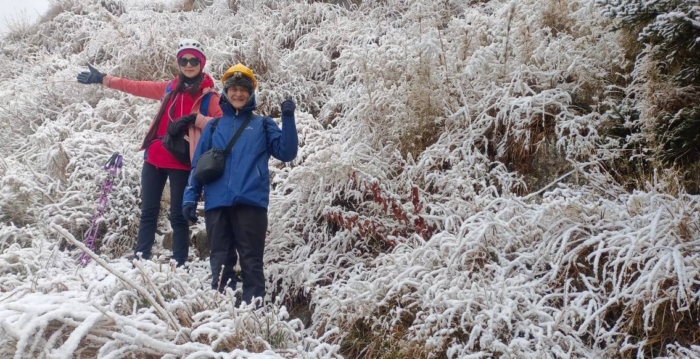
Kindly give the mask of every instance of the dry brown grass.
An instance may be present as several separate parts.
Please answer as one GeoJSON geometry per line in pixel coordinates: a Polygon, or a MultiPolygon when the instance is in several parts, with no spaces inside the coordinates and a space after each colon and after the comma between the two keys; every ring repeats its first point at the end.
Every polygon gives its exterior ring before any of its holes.
{"type": "Polygon", "coordinates": [[[56,150],[50,153],[49,162],[47,172],[50,175],[54,178],[58,178],[64,184],[66,183],[67,179],[66,169],[70,161],[70,157],[67,153],[62,143],[58,143],[56,150]]]}
{"type": "Polygon", "coordinates": [[[162,51],[156,48],[143,52],[135,53],[128,58],[126,62],[120,64],[113,70],[111,74],[116,76],[128,78],[134,80],[156,81],[170,79],[177,76],[179,70],[176,65],[174,56],[171,53],[171,51],[162,51]]]}
{"type": "MultiPolygon", "coordinates": [[[[674,298],[670,298],[655,307],[652,314],[654,318],[650,328],[645,327],[644,317],[645,307],[650,304],[647,300],[638,302],[633,306],[626,308],[621,314],[627,334],[638,339],[639,343],[645,341],[642,351],[645,357],[658,357],[668,355],[666,348],[668,344],[676,343],[681,346],[688,347],[700,343],[700,327],[698,323],[700,319],[700,306],[693,304],[686,310],[680,310],[674,298]]],[[[666,290],[676,285],[674,280],[667,280],[660,286],[666,290]]],[[[623,351],[623,355],[628,358],[637,357],[637,350],[623,351]]]]}
{"type": "Polygon", "coordinates": [[[43,15],[39,21],[41,23],[47,23],[51,21],[61,14],[74,7],[78,4],[78,0],[66,0],[61,2],[52,2],[50,6],[47,10],[43,15]]]}
{"type": "MultiPolygon", "coordinates": [[[[619,182],[624,184],[629,190],[642,189],[645,183],[654,182],[654,172],[659,173],[670,170],[681,179],[678,184],[690,193],[700,193],[700,177],[698,169],[700,154],[698,147],[700,140],[695,135],[700,127],[699,108],[700,89],[690,83],[684,83],[680,74],[696,65],[696,54],[682,46],[672,51],[659,46],[649,49],[647,53],[642,53],[650,41],[639,41],[639,35],[649,21],[641,21],[633,23],[624,23],[617,29],[621,39],[620,44],[628,64],[623,68],[613,68],[609,76],[609,81],[621,88],[635,86],[634,97],[630,98],[628,106],[634,106],[634,110],[626,110],[616,122],[611,124],[611,130],[620,132],[622,120],[637,124],[636,128],[624,128],[620,137],[623,141],[623,150],[627,151],[622,160],[610,162],[608,166],[619,182]],[[645,135],[644,143],[636,143],[633,149],[625,140],[630,133],[642,131],[645,135]],[[628,158],[636,154],[641,154],[640,148],[648,149],[644,154],[647,160],[629,163],[628,158]],[[636,75],[632,76],[632,70],[636,70],[636,75]],[[632,84],[635,79],[638,83],[632,84]]],[[[621,92],[606,94],[611,99],[622,100],[625,94],[621,92]]]]}
{"type": "MultiPolygon", "coordinates": [[[[638,35],[647,24],[639,23],[638,24],[621,26],[616,31],[620,31],[621,39],[620,44],[626,58],[630,64],[634,64],[634,62],[643,49],[645,45],[638,40],[638,35]]],[[[632,71],[631,67],[627,70],[632,71]]]]}
{"type": "MultiPolygon", "coordinates": [[[[312,325],[312,320],[313,310],[310,305],[311,301],[311,296],[303,293],[303,291],[299,291],[296,295],[292,294],[287,295],[284,301],[284,304],[288,309],[289,314],[291,319],[299,319],[307,328],[312,325]]],[[[274,295],[277,296],[276,292],[274,295]]]]}
{"type": "MultiPolygon", "coordinates": [[[[200,11],[207,7],[207,6],[211,6],[213,2],[213,0],[183,0],[181,7],[180,6],[181,11],[187,12],[196,11],[200,11]]],[[[233,1],[235,0],[230,0],[233,1]]]]}
{"type": "Polygon", "coordinates": [[[542,26],[551,29],[553,37],[561,33],[566,34],[572,33],[571,27],[574,21],[568,17],[569,11],[567,7],[569,6],[569,0],[547,0],[542,16],[542,26]]]}
{"type": "Polygon", "coordinates": [[[182,5],[182,11],[187,11],[185,12],[193,11],[195,8],[195,4],[196,0],[185,0],[182,5]]]}
{"type": "MultiPolygon", "coordinates": [[[[216,346],[212,348],[213,351],[218,352],[230,352],[236,349],[244,350],[256,353],[261,353],[267,349],[265,340],[260,337],[255,337],[255,333],[247,333],[242,331],[226,335],[222,338],[215,338],[219,341],[216,346]]],[[[205,336],[198,336],[191,339],[196,342],[212,346],[212,340],[205,336]]]]}
{"type": "MultiPolygon", "coordinates": [[[[406,314],[398,325],[394,327],[392,331],[388,333],[376,333],[372,330],[371,323],[361,319],[352,324],[348,330],[348,334],[340,344],[340,352],[345,358],[368,359],[383,359],[426,358],[429,354],[416,343],[409,343],[402,339],[415,318],[412,314],[406,314]]],[[[385,314],[378,313],[377,316],[384,316],[385,314]]]]}
{"type": "MultiPolygon", "coordinates": [[[[452,333],[439,350],[428,350],[423,342],[410,341],[410,328],[416,318],[415,314],[422,309],[414,307],[409,310],[402,311],[398,322],[390,331],[379,333],[373,330],[371,321],[360,319],[351,324],[346,331],[347,335],[340,344],[340,352],[345,358],[362,359],[401,359],[410,358],[415,359],[432,357],[433,358],[447,358],[447,350],[452,343],[466,343],[469,339],[469,328],[463,329],[455,319],[449,327],[457,329],[452,333]]],[[[388,305],[380,308],[374,313],[368,316],[370,318],[387,317],[391,308],[397,307],[406,308],[406,303],[400,299],[400,294],[396,300],[390,300],[388,305]]],[[[478,343],[475,344],[475,351],[481,350],[478,343]]]]}
{"type": "MultiPolygon", "coordinates": [[[[411,85],[406,101],[406,105],[408,112],[408,118],[406,118],[404,123],[398,127],[402,130],[399,134],[398,143],[399,150],[405,159],[409,153],[415,159],[426,149],[437,141],[443,129],[443,119],[444,113],[439,104],[435,102],[434,89],[424,84],[431,84],[431,71],[429,66],[420,67],[411,77],[407,78],[411,85]]],[[[392,110],[379,110],[378,113],[385,113],[392,110]]],[[[385,79],[387,83],[391,83],[393,79],[385,79]]],[[[386,124],[390,127],[394,127],[396,124],[386,124]]]]}
{"type": "MultiPolygon", "coordinates": [[[[522,174],[528,188],[512,188],[517,194],[525,194],[528,190],[533,191],[543,187],[566,172],[570,170],[570,165],[566,160],[565,155],[556,148],[555,119],[548,113],[555,113],[553,109],[548,109],[544,117],[540,114],[536,114],[528,123],[529,138],[525,140],[511,136],[507,138],[503,138],[508,131],[506,125],[498,123],[486,132],[485,136],[489,143],[487,148],[483,142],[481,148],[491,159],[504,163],[509,170],[522,174]],[[497,151],[498,143],[506,141],[504,152],[499,155],[497,151]]],[[[492,112],[493,118],[498,114],[492,112]]]]}
{"type": "Polygon", "coordinates": [[[7,32],[5,36],[7,40],[12,41],[21,41],[36,33],[36,27],[32,26],[28,17],[25,12],[18,17],[6,20],[7,32]]]}
{"type": "Polygon", "coordinates": [[[401,135],[399,139],[399,150],[404,158],[409,154],[415,159],[426,149],[437,141],[441,132],[441,126],[435,121],[441,115],[435,111],[429,108],[419,113],[416,119],[411,119],[417,121],[415,125],[401,135]]]}
{"type": "MultiPolygon", "coordinates": [[[[660,302],[660,298],[632,299],[623,302],[621,299],[608,307],[600,316],[606,328],[617,327],[621,335],[627,335],[633,338],[631,344],[640,344],[645,357],[667,356],[666,345],[674,343],[687,347],[700,341],[700,328],[697,324],[700,319],[700,308],[697,303],[691,303],[688,309],[680,310],[673,294],[661,294],[667,296],[666,300],[662,301],[650,310],[649,305],[660,302]],[[644,315],[652,315],[651,327],[645,327],[644,315]]],[[[611,272],[609,255],[602,255],[598,260],[598,271],[594,270],[593,264],[586,258],[596,250],[595,246],[579,248],[570,245],[566,252],[576,252],[576,256],[552,283],[554,287],[561,288],[568,282],[572,291],[585,292],[589,290],[582,278],[588,278],[590,282],[600,282],[603,290],[601,294],[611,295],[615,292],[611,281],[604,271],[611,272]]],[[[631,286],[638,282],[641,274],[636,265],[624,268],[617,268],[616,273],[627,273],[621,276],[622,282],[614,285],[625,287],[631,286]]],[[[678,284],[674,277],[659,283],[659,293],[675,293],[678,284]]],[[[678,232],[683,236],[691,232],[688,221],[681,220],[678,232]]],[[[619,357],[630,358],[637,357],[637,349],[627,349],[621,353],[619,357]]],[[[593,346],[593,337],[587,333],[583,341],[593,346]]],[[[551,302],[552,307],[561,307],[563,302],[551,302]]],[[[576,242],[575,237],[569,242],[576,242]]],[[[693,292],[700,288],[692,288],[693,292]]],[[[645,268],[640,263],[639,268],[645,268]]]]}

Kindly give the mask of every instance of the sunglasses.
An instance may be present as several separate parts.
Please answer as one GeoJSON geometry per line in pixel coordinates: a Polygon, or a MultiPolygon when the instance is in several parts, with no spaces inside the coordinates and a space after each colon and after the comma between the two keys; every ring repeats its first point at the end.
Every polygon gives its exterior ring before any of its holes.
{"type": "Polygon", "coordinates": [[[184,67],[189,63],[191,66],[195,67],[201,64],[199,59],[195,57],[187,59],[187,58],[182,57],[177,60],[179,66],[184,67]]]}

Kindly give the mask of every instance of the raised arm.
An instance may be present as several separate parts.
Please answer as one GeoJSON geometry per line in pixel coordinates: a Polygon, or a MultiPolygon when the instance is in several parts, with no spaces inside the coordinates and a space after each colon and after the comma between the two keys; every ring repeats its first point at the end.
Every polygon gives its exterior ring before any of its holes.
{"type": "Polygon", "coordinates": [[[135,81],[108,75],[105,75],[102,84],[109,88],[115,89],[124,92],[137,96],[156,100],[160,100],[163,96],[168,85],[169,81],[160,81],[156,82],[152,81],[135,81]]]}
{"type": "Polygon", "coordinates": [[[107,87],[125,92],[137,96],[157,100],[161,99],[168,85],[168,81],[160,81],[156,82],[150,81],[134,81],[116,77],[105,74],[96,69],[92,65],[88,64],[88,71],[84,71],[78,74],[77,81],[83,84],[102,84],[107,87]]]}
{"type": "Polygon", "coordinates": [[[286,100],[281,104],[282,114],[281,118],[282,122],[282,128],[281,130],[272,119],[266,117],[264,118],[268,141],[267,145],[268,149],[272,156],[282,161],[287,162],[291,161],[296,157],[298,149],[298,136],[295,123],[295,115],[294,117],[295,105],[291,98],[286,100]]]}

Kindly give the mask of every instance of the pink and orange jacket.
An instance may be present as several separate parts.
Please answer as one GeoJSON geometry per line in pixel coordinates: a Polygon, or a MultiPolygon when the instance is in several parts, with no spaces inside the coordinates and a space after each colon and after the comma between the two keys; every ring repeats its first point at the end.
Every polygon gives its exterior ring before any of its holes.
{"type": "MultiPolygon", "coordinates": [[[[149,128],[140,149],[148,151],[145,160],[156,167],[173,169],[190,170],[190,166],[178,162],[162,145],[161,138],[165,135],[169,122],[185,115],[197,113],[194,126],[190,126],[188,135],[189,139],[190,155],[194,154],[197,143],[206,124],[213,118],[221,117],[223,113],[219,105],[219,95],[215,92],[213,80],[209,75],[205,74],[197,96],[193,98],[182,93],[170,97],[168,103],[164,103],[166,89],[171,81],[137,81],[106,75],[103,80],[103,84],[107,87],[137,96],[161,101],[161,107],[149,128]],[[210,99],[207,111],[207,116],[203,116],[199,111],[202,99],[208,92],[214,92],[210,99]]],[[[175,89],[177,78],[172,81],[171,89],[175,89]]]]}

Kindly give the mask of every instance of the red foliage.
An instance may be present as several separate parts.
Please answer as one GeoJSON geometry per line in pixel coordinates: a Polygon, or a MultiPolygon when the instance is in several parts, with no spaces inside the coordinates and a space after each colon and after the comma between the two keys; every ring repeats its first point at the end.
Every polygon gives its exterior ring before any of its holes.
{"type": "Polygon", "coordinates": [[[352,172],[349,176],[352,184],[365,194],[371,196],[372,201],[380,205],[385,214],[393,216],[400,225],[389,233],[389,229],[376,219],[361,216],[356,213],[345,213],[341,211],[334,211],[326,214],[326,220],[351,232],[355,230],[363,237],[372,236],[379,238],[392,247],[396,245],[395,241],[387,238],[389,234],[397,237],[401,236],[406,237],[413,231],[425,240],[431,237],[436,228],[434,225],[429,225],[425,219],[419,214],[423,208],[423,204],[420,200],[418,188],[414,186],[411,191],[411,196],[410,200],[413,206],[412,213],[405,211],[401,202],[385,196],[378,182],[367,183],[358,181],[356,173],[352,172]]]}

